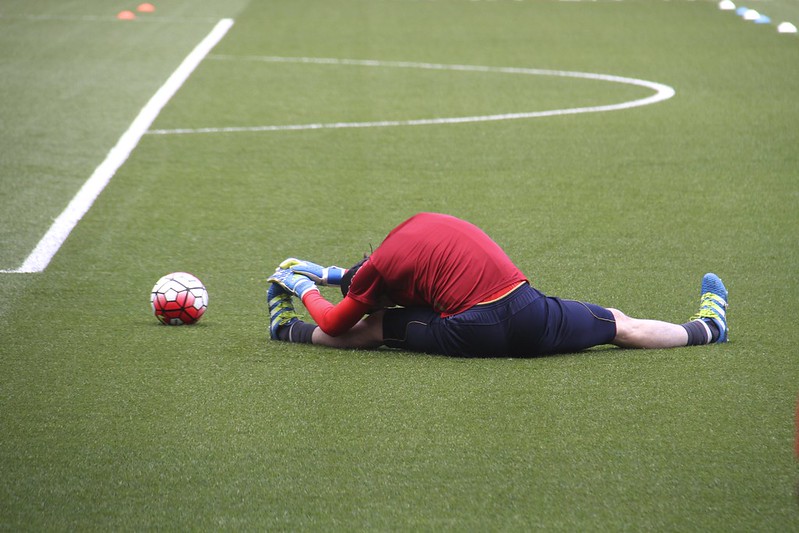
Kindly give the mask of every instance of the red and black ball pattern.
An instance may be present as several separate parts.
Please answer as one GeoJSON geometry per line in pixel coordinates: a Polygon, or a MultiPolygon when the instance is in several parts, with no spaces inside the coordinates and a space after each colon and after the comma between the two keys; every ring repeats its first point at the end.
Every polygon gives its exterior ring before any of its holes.
{"type": "Polygon", "coordinates": [[[157,319],[165,325],[186,325],[196,323],[204,314],[208,305],[208,294],[206,288],[198,278],[186,272],[174,272],[160,278],[153,288],[151,294],[151,303],[152,309],[157,319]]]}

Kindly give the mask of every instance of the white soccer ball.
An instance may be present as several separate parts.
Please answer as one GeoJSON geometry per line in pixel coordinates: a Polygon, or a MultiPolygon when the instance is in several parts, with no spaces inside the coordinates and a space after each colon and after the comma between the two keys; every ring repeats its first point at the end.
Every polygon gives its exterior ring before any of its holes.
{"type": "Polygon", "coordinates": [[[202,282],[194,275],[184,272],[174,272],[161,277],[154,286],[151,292],[151,304],[153,312],[157,319],[167,325],[186,325],[196,323],[203,315],[207,308],[209,300],[208,292],[202,282]]]}

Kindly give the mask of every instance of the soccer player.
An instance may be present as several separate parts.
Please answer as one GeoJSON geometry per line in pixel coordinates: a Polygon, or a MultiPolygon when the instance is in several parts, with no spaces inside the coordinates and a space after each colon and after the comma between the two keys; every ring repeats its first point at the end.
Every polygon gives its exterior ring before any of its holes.
{"type": "Polygon", "coordinates": [[[665,348],[727,341],[728,331],[726,318],[727,290],[716,274],[706,274],[702,280],[700,311],[684,324],[632,318],[617,310],[588,303],[547,296],[531,286],[523,273],[488,235],[472,224],[452,216],[433,213],[419,213],[397,226],[371,255],[347,270],[335,266],[327,267],[292,258],[285,260],[271,277],[267,296],[270,313],[270,335],[272,339],[345,348],[376,348],[383,345],[412,351],[463,357],[528,357],[580,351],[596,345],[611,344],[628,348],[665,348]],[[340,285],[344,298],[336,306],[320,295],[317,285],[340,285]],[[292,304],[292,295],[299,297],[316,323],[301,322],[292,304]]]}

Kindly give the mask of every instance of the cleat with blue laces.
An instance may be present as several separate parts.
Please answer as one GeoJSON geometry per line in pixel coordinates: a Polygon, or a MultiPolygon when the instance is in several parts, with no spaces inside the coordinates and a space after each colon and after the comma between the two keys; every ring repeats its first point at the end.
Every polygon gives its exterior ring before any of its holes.
{"type": "Polygon", "coordinates": [[[292,295],[282,287],[276,283],[270,283],[267,293],[267,302],[269,307],[270,317],[270,337],[274,340],[279,340],[277,333],[280,327],[289,325],[299,320],[299,316],[295,311],[292,301],[292,295]]]}
{"type": "Polygon", "coordinates": [[[701,293],[700,308],[698,313],[692,316],[690,320],[697,320],[712,321],[719,330],[719,337],[715,342],[720,343],[727,342],[729,329],[727,324],[726,311],[728,304],[728,292],[722,281],[716,274],[708,273],[703,278],[701,286],[701,293]]]}

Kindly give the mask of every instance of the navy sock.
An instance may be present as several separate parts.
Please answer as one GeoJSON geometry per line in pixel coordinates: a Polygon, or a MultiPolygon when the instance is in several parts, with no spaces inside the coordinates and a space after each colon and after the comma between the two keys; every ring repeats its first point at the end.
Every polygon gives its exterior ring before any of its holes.
{"type": "Polygon", "coordinates": [[[312,334],[317,326],[311,323],[307,323],[299,320],[293,320],[290,324],[280,327],[277,333],[279,340],[297,343],[312,343],[312,334]]]}
{"type": "Polygon", "coordinates": [[[681,325],[688,333],[688,339],[687,346],[708,344],[711,341],[708,333],[708,329],[704,326],[704,321],[694,320],[681,325]]]}
{"type": "Polygon", "coordinates": [[[707,319],[697,319],[681,325],[688,332],[688,346],[712,343],[716,342],[720,335],[720,331],[714,320],[707,319]]]}

